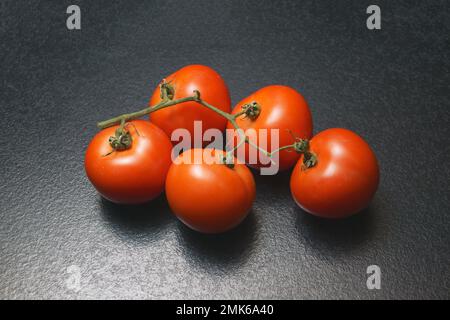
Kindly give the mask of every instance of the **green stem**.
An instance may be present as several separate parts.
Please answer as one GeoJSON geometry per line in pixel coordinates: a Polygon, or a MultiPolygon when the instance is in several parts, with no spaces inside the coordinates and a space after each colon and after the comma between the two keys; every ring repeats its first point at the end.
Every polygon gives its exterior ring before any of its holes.
{"type": "Polygon", "coordinates": [[[242,130],[237,124],[235,120],[236,119],[231,119],[230,122],[233,126],[237,132],[239,136],[239,141],[236,145],[236,146],[231,149],[232,150],[227,151],[227,156],[229,155],[233,155],[236,150],[242,145],[246,142],[248,143],[249,142],[247,138],[242,130]]]}
{"type": "Polygon", "coordinates": [[[97,123],[98,128],[103,129],[119,124],[122,131],[126,121],[128,121],[139,118],[143,116],[162,109],[185,102],[193,101],[215,112],[228,120],[237,131],[239,136],[239,141],[235,147],[231,150],[227,151],[226,156],[232,156],[237,149],[244,143],[247,143],[268,157],[272,157],[276,153],[288,149],[293,149],[301,153],[305,152],[301,150],[297,150],[297,142],[290,145],[283,146],[271,152],[267,151],[248,139],[244,132],[239,126],[236,121],[238,117],[247,113],[246,109],[233,115],[222,110],[201,99],[199,91],[195,90],[193,95],[188,97],[172,100],[169,94],[170,87],[164,83],[167,87],[162,86],[162,94],[163,100],[157,104],[146,108],[136,112],[125,114],[97,123]]]}
{"type": "Polygon", "coordinates": [[[289,145],[283,146],[279,148],[274,150],[271,152],[270,153],[269,157],[273,156],[274,154],[283,150],[294,148],[295,144],[293,144],[289,145]]]}
{"type": "Polygon", "coordinates": [[[244,115],[248,112],[246,110],[242,110],[244,111],[241,111],[233,115],[233,118],[236,119],[242,115],[244,115]]]}
{"type": "Polygon", "coordinates": [[[195,101],[200,104],[213,111],[224,117],[228,120],[233,123],[234,121],[233,115],[229,114],[230,113],[225,112],[218,108],[208,103],[200,98],[200,93],[197,91],[195,91],[194,101],[195,101]]]}
{"type": "Polygon", "coordinates": [[[128,121],[139,118],[143,116],[151,113],[161,109],[185,102],[192,101],[196,101],[196,96],[191,96],[183,98],[174,100],[164,100],[154,106],[148,107],[139,111],[118,116],[105,121],[99,122],[97,125],[98,128],[103,129],[122,123],[122,121],[128,121]]]}

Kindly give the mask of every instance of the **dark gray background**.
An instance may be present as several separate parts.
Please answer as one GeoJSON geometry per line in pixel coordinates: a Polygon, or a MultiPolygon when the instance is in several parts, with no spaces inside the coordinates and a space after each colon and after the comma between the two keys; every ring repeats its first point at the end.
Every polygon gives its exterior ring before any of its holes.
{"type": "Polygon", "coordinates": [[[382,31],[369,31],[366,27],[366,9],[373,1],[136,1],[0,1],[1,108],[0,163],[0,298],[431,298],[450,298],[449,247],[449,122],[450,118],[449,65],[450,6],[448,1],[375,1],[382,8],[382,31]],[[190,231],[172,216],[163,196],[148,205],[136,207],[121,207],[102,200],[86,178],[83,165],[85,147],[97,131],[95,123],[121,113],[136,110],[145,106],[153,89],[163,77],[185,65],[193,63],[206,64],[216,69],[229,85],[233,103],[265,85],[286,84],[298,89],[310,103],[316,132],[331,127],[344,127],[356,131],[368,141],[377,154],[381,167],[381,185],[369,209],[359,215],[345,221],[326,221],[311,217],[295,206],[289,191],[289,173],[263,177],[257,176],[257,197],[252,213],[238,229],[222,236],[205,236],[190,231]],[[82,9],[82,31],[66,30],[66,7],[77,3],[82,9]],[[366,287],[366,267],[372,264],[380,265],[382,273],[382,290],[369,291],[366,287]],[[75,292],[66,289],[67,268],[76,264],[81,270],[81,291],[75,292]]]}

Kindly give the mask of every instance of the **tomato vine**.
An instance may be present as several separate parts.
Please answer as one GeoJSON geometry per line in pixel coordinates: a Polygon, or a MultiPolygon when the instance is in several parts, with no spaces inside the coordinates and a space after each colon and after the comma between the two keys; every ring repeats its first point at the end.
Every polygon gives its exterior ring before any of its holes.
{"type": "Polygon", "coordinates": [[[293,135],[294,143],[280,147],[270,152],[262,148],[248,138],[235,120],[242,116],[247,117],[253,120],[259,116],[262,107],[256,101],[242,106],[242,111],[232,114],[223,111],[207,102],[201,98],[201,94],[198,90],[194,90],[192,95],[174,100],[174,88],[167,82],[163,80],[160,85],[161,102],[157,104],[135,112],[123,114],[107,120],[96,123],[98,128],[103,129],[116,125],[120,125],[116,132],[115,136],[111,136],[109,141],[113,151],[118,150],[123,150],[131,147],[132,141],[128,134],[126,126],[128,121],[140,118],[146,115],[162,109],[177,105],[186,102],[193,101],[215,112],[228,120],[232,125],[236,131],[239,137],[239,141],[235,147],[227,152],[223,158],[223,163],[229,167],[233,167],[233,154],[243,143],[247,143],[254,148],[266,156],[270,158],[275,154],[283,150],[291,150],[304,155],[303,164],[305,169],[315,166],[317,162],[317,158],[313,153],[309,151],[309,141],[306,139],[301,139],[293,135]]]}

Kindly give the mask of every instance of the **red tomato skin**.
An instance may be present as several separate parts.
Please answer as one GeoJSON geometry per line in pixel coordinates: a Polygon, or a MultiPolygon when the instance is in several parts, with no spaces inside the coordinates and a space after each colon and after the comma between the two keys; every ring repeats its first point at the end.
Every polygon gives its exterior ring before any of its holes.
{"type": "MultiPolygon", "coordinates": [[[[221,233],[229,230],[241,223],[251,209],[255,196],[255,183],[252,173],[244,164],[238,164],[235,158],[235,167],[231,169],[221,163],[206,164],[199,161],[188,164],[176,164],[177,160],[170,167],[166,181],[166,194],[169,205],[176,216],[186,225],[192,229],[202,233],[221,233]]],[[[209,149],[190,149],[181,154],[177,159],[194,159],[194,155],[201,159],[204,150],[208,150],[218,156],[223,155],[223,151],[209,149]]]]}
{"type": "MultiPolygon", "coordinates": [[[[211,68],[203,65],[189,65],[184,67],[165,78],[166,82],[171,84],[175,91],[174,99],[176,99],[192,96],[194,90],[198,90],[203,100],[225,112],[230,113],[231,109],[231,103],[229,91],[225,82],[219,74],[211,68]]],[[[150,121],[159,127],[170,137],[173,131],[179,128],[186,128],[190,133],[192,138],[194,138],[194,121],[202,121],[202,135],[208,129],[215,128],[223,131],[226,127],[227,119],[207,108],[195,102],[186,102],[159,110],[150,115],[150,121]]],[[[149,104],[151,106],[155,105],[161,101],[159,85],[154,91],[149,104]]]]}
{"type": "Polygon", "coordinates": [[[85,157],[85,168],[88,178],[101,195],[112,202],[124,204],[138,204],[147,202],[158,196],[164,189],[166,175],[171,163],[171,154],[172,144],[164,132],[155,125],[143,120],[134,120],[127,126],[133,140],[131,148],[125,150],[117,151],[105,156],[112,149],[108,141],[109,137],[114,135],[117,126],[109,127],[97,133],[88,146],[85,157]]]}
{"type": "Polygon", "coordinates": [[[310,150],[316,154],[318,161],[316,166],[306,169],[302,168],[303,155],[299,160],[292,173],[290,184],[292,195],[297,204],[306,211],[317,216],[327,218],[344,218],[357,213],[366,208],[377,190],[379,182],[379,166],[375,155],[371,148],[360,136],[349,130],[337,128],[333,128],[321,132],[310,140],[310,150]]]}
{"type": "MultiPolygon", "coordinates": [[[[243,105],[256,101],[261,107],[261,114],[254,120],[244,116],[237,117],[237,123],[244,131],[251,128],[256,130],[261,129],[279,129],[279,147],[295,143],[292,134],[303,139],[310,139],[312,135],[313,129],[312,116],[308,104],[302,95],[297,91],[291,87],[280,85],[269,85],[255,92],[238,103],[233,110],[233,114],[241,111],[243,105]]],[[[294,166],[300,156],[298,153],[284,150],[279,153],[279,160],[278,162],[280,171],[286,170],[294,166]]],[[[252,168],[259,168],[265,166],[263,159],[268,159],[260,153],[258,155],[258,162],[254,164],[249,163],[252,168]]],[[[257,140],[250,139],[261,147],[269,151],[274,151],[270,137],[270,133],[268,133],[268,142],[266,147],[259,144],[257,140]]],[[[241,147],[245,149],[246,162],[248,163],[250,148],[254,148],[246,144],[241,147]]],[[[228,129],[233,129],[232,123],[228,123],[228,129]]]]}

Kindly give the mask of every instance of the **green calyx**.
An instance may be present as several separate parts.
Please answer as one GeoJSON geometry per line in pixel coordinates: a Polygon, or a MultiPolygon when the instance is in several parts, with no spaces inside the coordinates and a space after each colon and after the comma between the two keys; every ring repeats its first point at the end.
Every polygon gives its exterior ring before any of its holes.
{"type": "Polygon", "coordinates": [[[317,157],[314,153],[307,151],[309,152],[305,152],[303,158],[303,163],[302,165],[304,169],[308,169],[314,167],[317,163],[317,157]]]}
{"type": "Polygon", "coordinates": [[[294,150],[298,153],[304,153],[308,151],[309,151],[309,141],[305,139],[300,139],[296,138],[296,140],[293,146],[294,150]]]}
{"type": "Polygon", "coordinates": [[[226,153],[226,155],[221,158],[221,160],[222,164],[226,165],[228,168],[233,169],[235,167],[234,158],[232,154],[228,153],[226,153]]]}
{"type": "Polygon", "coordinates": [[[114,136],[110,136],[108,141],[112,149],[109,153],[108,153],[103,156],[107,156],[109,155],[115,151],[119,151],[128,149],[131,147],[133,140],[130,132],[122,125],[120,127],[116,129],[115,134],[114,136]]]}
{"type": "Polygon", "coordinates": [[[162,100],[173,100],[175,94],[175,90],[173,86],[168,82],[164,79],[160,85],[160,96],[162,100]]]}
{"type": "Polygon", "coordinates": [[[252,120],[255,120],[259,115],[261,111],[261,107],[258,103],[254,101],[254,102],[248,104],[244,104],[242,107],[244,113],[246,117],[252,120]]]}
{"type": "Polygon", "coordinates": [[[296,152],[299,153],[303,154],[303,163],[302,165],[304,169],[307,169],[313,167],[317,164],[317,156],[313,153],[310,150],[310,145],[309,140],[296,138],[293,147],[296,152]]]}
{"type": "Polygon", "coordinates": [[[129,131],[124,129],[118,128],[115,133],[115,135],[110,137],[109,139],[109,143],[114,150],[124,150],[130,148],[132,143],[132,139],[131,135],[129,131]]]}

